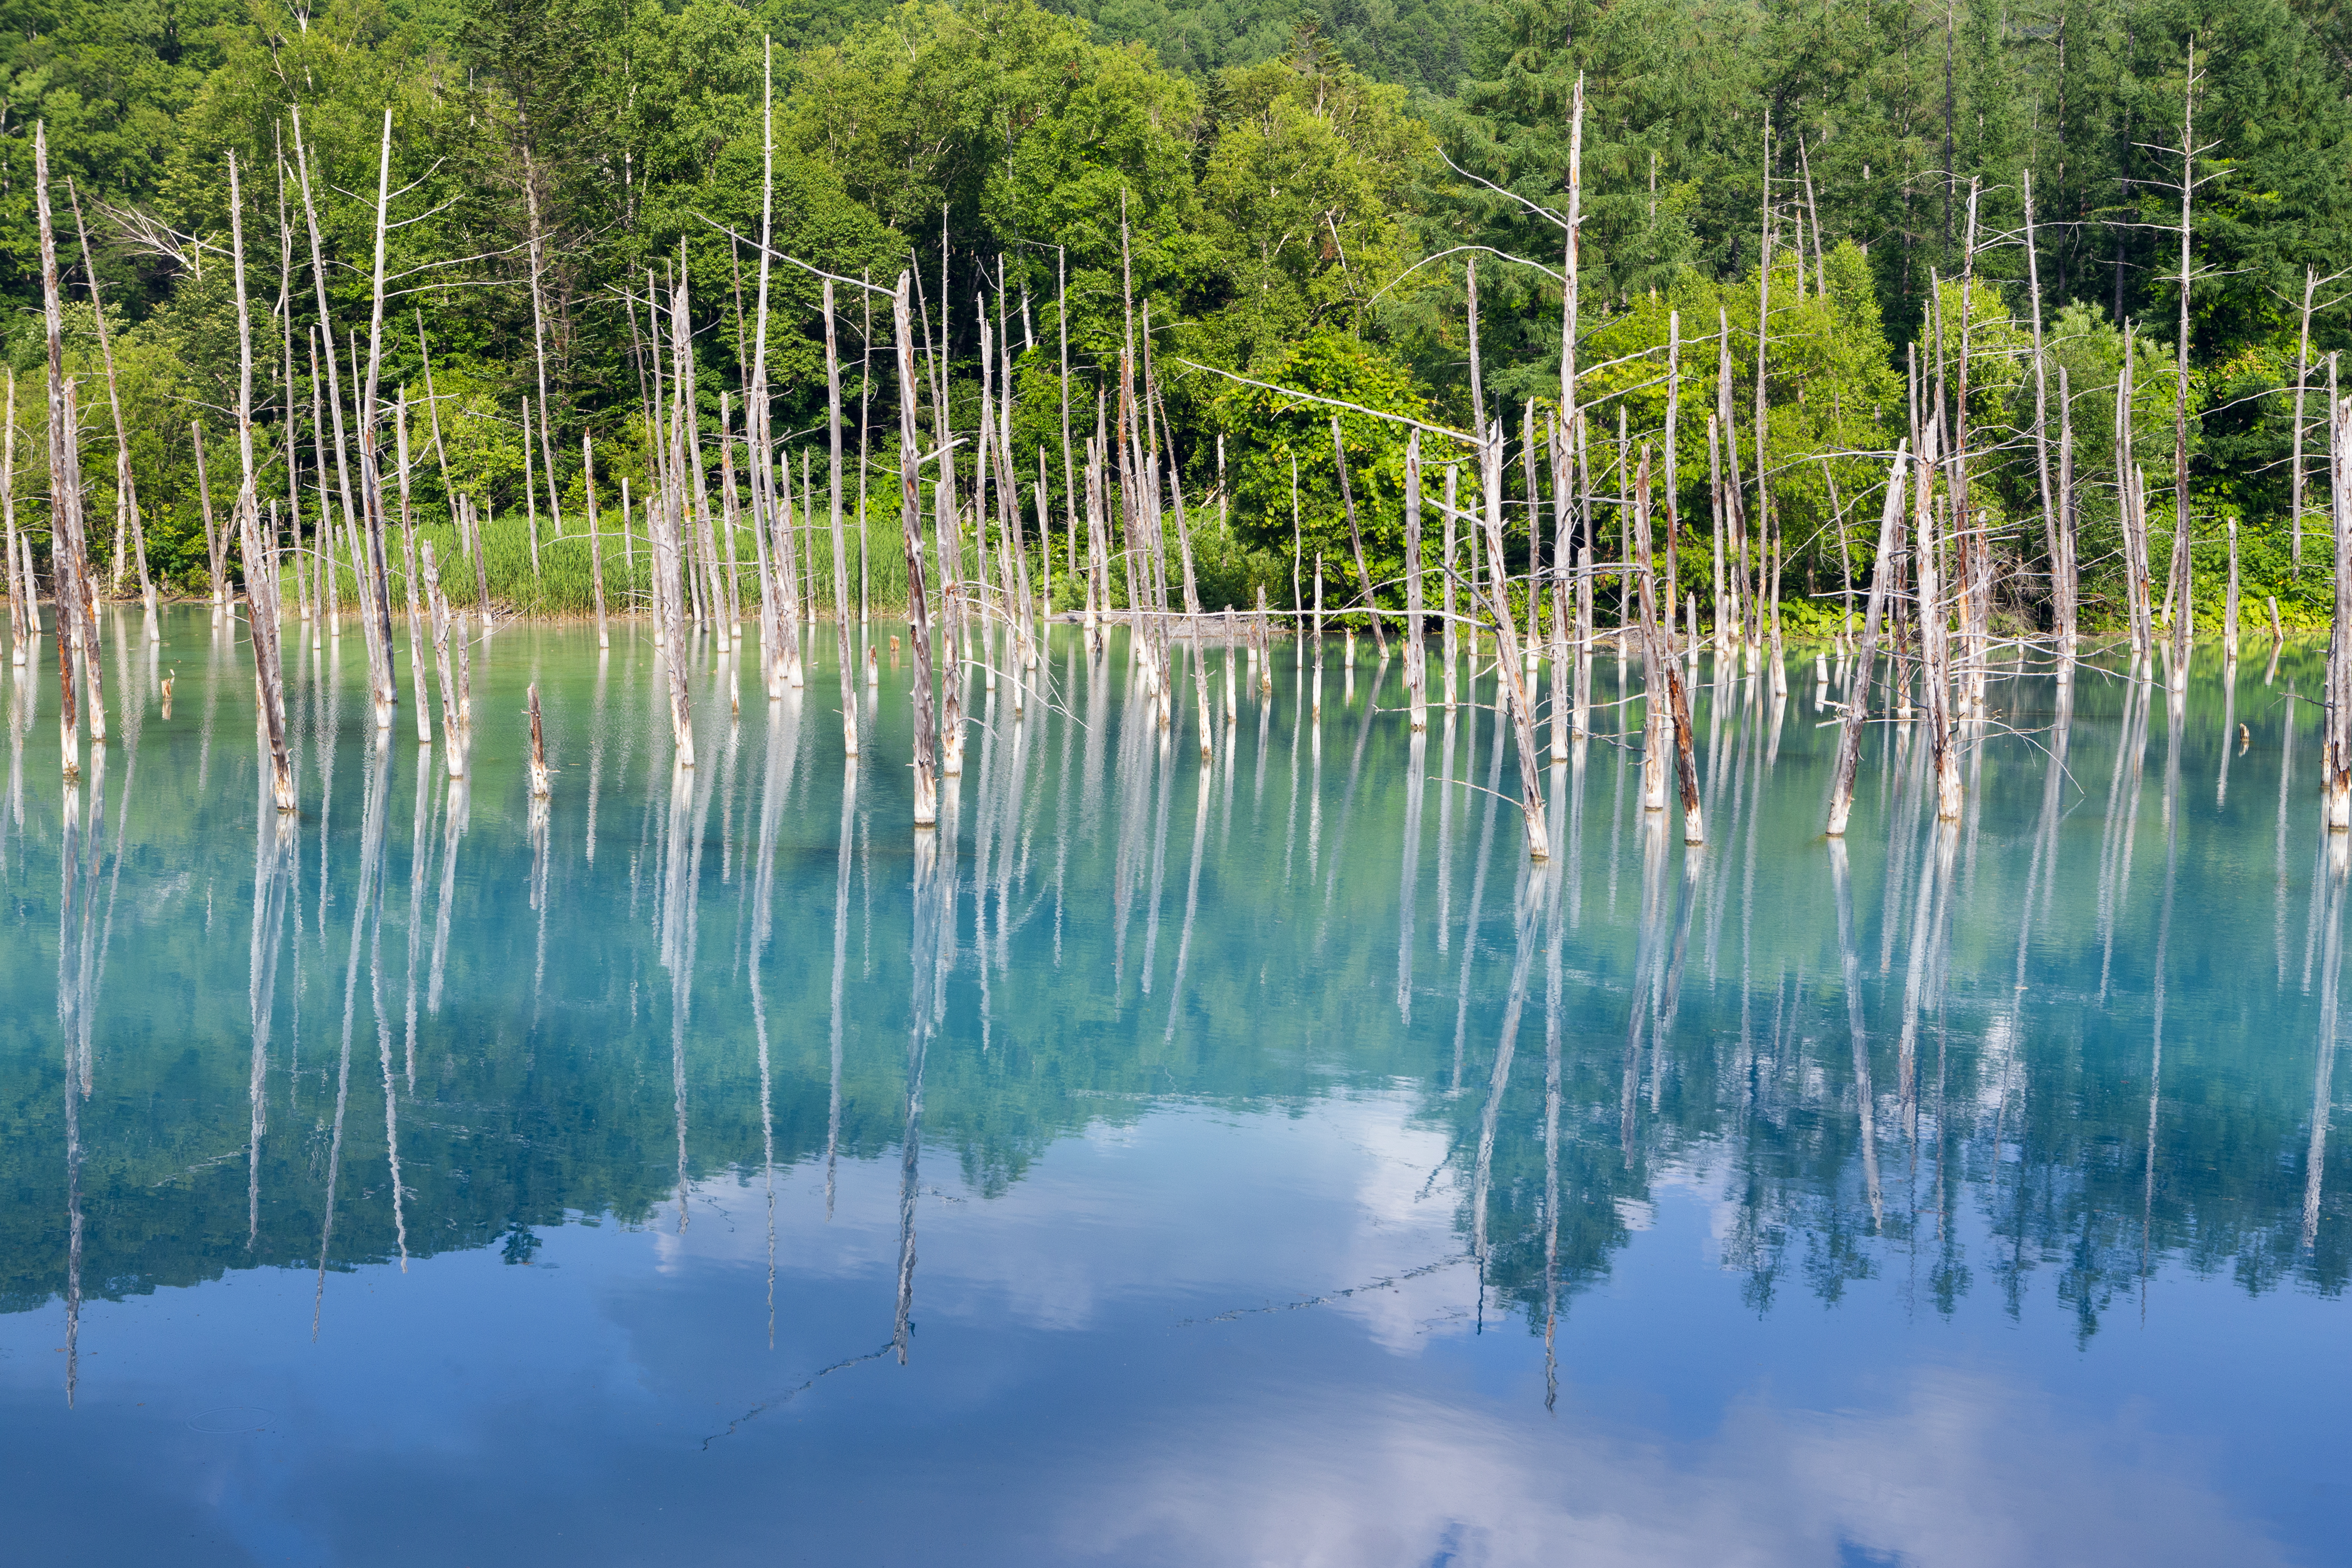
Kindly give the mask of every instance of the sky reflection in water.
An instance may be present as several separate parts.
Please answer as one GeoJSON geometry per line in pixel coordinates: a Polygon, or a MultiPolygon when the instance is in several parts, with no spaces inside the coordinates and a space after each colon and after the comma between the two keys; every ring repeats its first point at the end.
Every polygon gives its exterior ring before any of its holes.
{"type": "Polygon", "coordinates": [[[1805,658],[1782,705],[1743,685],[1699,693],[1708,847],[1644,829],[1634,758],[1603,739],[1547,777],[1559,858],[1527,867],[1489,708],[1408,736],[1394,668],[1299,672],[1286,647],[1202,771],[1186,697],[1164,744],[1134,700],[1123,645],[1093,668],[1056,632],[1051,704],[971,684],[968,764],[929,867],[912,847],[902,665],[866,695],[867,757],[845,771],[828,666],[781,706],[698,653],[700,769],[674,777],[648,645],[560,627],[509,627],[478,659],[473,779],[453,789],[403,712],[388,749],[371,742],[357,641],[289,659],[304,811],[282,837],[258,803],[248,664],[197,615],[175,614],[152,666],[135,637],[110,643],[116,739],[70,797],[57,785],[54,681],[9,684],[0,1225],[0,1499],[20,1549],[186,1562],[563,1560],[1423,1563],[2327,1562],[2341,1548],[2347,1156],[2329,1129],[2342,900],[2315,809],[2317,649],[2196,671],[2182,719],[2088,671],[2061,727],[2046,678],[1998,679],[1964,823],[1939,833],[1905,731],[1874,733],[1847,848],[1817,837],[1832,747],[1805,658]],[[539,680],[558,776],[543,816],[525,800],[521,694],[539,680]]]}

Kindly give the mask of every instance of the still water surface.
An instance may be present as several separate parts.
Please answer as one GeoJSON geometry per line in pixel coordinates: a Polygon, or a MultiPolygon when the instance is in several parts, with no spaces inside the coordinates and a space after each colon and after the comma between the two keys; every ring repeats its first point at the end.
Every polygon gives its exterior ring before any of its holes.
{"type": "Polygon", "coordinates": [[[913,843],[904,665],[864,689],[866,758],[845,767],[829,650],[785,703],[698,653],[698,770],[677,774],[645,633],[513,626],[477,656],[473,777],[453,787],[404,707],[389,746],[373,742],[358,639],[288,658],[303,810],[283,832],[261,803],[248,657],[198,614],[173,613],[152,662],[129,622],[108,648],[116,736],[74,793],[58,784],[54,676],[11,682],[0,847],[0,1511],[22,1560],[338,1563],[2325,1563],[2347,1552],[2352,1162],[2330,1124],[2343,895],[2315,810],[2317,648],[2196,671],[2183,713],[2096,669],[2061,700],[2032,669],[1998,679],[1962,824],[1940,829],[1907,727],[1873,733],[1848,846],[1818,837],[1832,749],[1807,657],[1781,703],[1736,679],[1697,692],[1708,846],[1644,825],[1635,755],[1602,738],[1546,779],[1559,858],[1528,866],[1492,708],[1465,707],[1411,739],[1395,668],[1302,674],[1286,647],[1200,766],[1188,683],[1165,740],[1142,714],[1122,643],[1096,663],[1055,630],[1049,702],[969,686],[975,728],[932,855],[913,843]],[[538,680],[557,776],[550,807],[527,801],[522,695],[538,680]]]}

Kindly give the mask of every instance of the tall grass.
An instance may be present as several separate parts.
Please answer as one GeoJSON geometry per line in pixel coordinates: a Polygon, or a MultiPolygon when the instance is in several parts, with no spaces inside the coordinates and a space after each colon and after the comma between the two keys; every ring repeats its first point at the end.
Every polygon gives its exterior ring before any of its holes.
{"type": "MultiPolygon", "coordinates": [[[[567,515],[567,531],[557,538],[544,517],[540,521],[539,571],[532,571],[529,516],[506,514],[486,520],[481,526],[484,571],[493,605],[505,614],[548,617],[590,616],[594,608],[591,543],[583,520],[567,515]]],[[[652,550],[643,531],[633,530],[627,542],[609,527],[600,527],[605,599],[611,616],[642,613],[650,609],[652,550]]],[[[866,524],[869,602],[874,613],[902,612],[908,604],[906,571],[896,515],[877,517],[869,512],[866,524]]],[[[424,543],[432,545],[444,592],[455,607],[476,604],[478,588],[472,557],[460,548],[456,527],[444,520],[415,523],[420,568],[424,543]]],[[[822,526],[798,533],[800,572],[814,571],[816,601],[822,613],[833,613],[833,564],[829,528],[822,526]]],[[[758,602],[757,552],[751,528],[740,525],[735,531],[738,589],[747,619],[755,616],[758,602]]],[[[845,574],[850,610],[855,613],[859,591],[858,531],[855,515],[845,520],[845,574]]],[[[357,588],[348,551],[337,541],[335,574],[338,603],[345,610],[358,607],[357,588]]],[[[395,610],[405,606],[408,587],[397,528],[386,539],[395,610]]],[[[713,521],[721,571],[725,571],[725,529],[713,521]]],[[[318,560],[306,545],[302,570],[314,576],[318,560]]],[[[287,592],[294,592],[291,561],[286,574],[287,592]]]]}

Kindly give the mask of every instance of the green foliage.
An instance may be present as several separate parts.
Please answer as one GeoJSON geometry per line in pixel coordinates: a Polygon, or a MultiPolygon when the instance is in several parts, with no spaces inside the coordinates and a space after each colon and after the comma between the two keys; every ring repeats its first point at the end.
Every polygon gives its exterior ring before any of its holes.
{"type": "MultiPolygon", "coordinates": [[[[21,381],[41,368],[27,127],[40,119],[85,210],[109,306],[151,563],[173,585],[200,588],[205,552],[189,422],[203,422],[218,513],[235,489],[237,363],[227,158],[237,155],[255,362],[257,485],[265,500],[318,482],[313,366],[322,294],[349,426],[374,310],[373,194],[388,111],[392,187],[380,385],[412,401],[415,515],[445,525],[452,489],[503,517],[521,504],[521,405],[545,386],[560,489],[577,495],[582,435],[643,492],[642,406],[655,388],[647,290],[689,279],[698,416],[712,465],[722,409],[737,430],[764,296],[772,423],[795,455],[824,417],[821,283],[805,267],[759,263],[763,167],[775,252],[884,289],[911,267],[921,296],[917,338],[923,440],[976,424],[981,313],[1015,362],[1014,448],[1041,465],[1066,585],[1068,510],[1060,342],[1069,339],[1071,434],[1082,439],[1148,320],[1172,449],[1218,595],[1287,591],[1291,459],[1300,460],[1300,540],[1353,571],[1327,443],[1330,409],[1240,390],[1202,364],[1470,429],[1466,260],[1477,256],[1485,412],[1558,406],[1570,109],[1582,84],[1579,356],[1601,533],[1615,530],[1617,417],[1664,478],[1666,318],[1680,312],[1684,358],[1673,495],[1685,580],[1696,584],[1710,524],[1704,458],[1721,339],[1731,348],[1732,429],[1748,516],[1758,511],[1755,366],[1759,246],[1770,236],[1762,479],[1794,592],[1830,593],[1866,568],[1885,456],[1905,430],[1906,351],[1935,378],[1933,290],[1941,281],[1944,376],[1957,396],[1958,276],[1969,272],[1970,502],[1991,513],[2032,603],[2042,506],[2035,452],[2023,176],[2032,174],[2047,367],[2067,370],[2093,614],[2116,547],[2111,397],[2127,319],[2138,357],[2133,448],[2168,516],[2181,135],[2190,41],[2197,50],[2189,463],[2200,574],[2231,515],[2287,612],[2325,603],[2324,574],[2292,570],[2294,349],[2305,275],[2352,252],[2352,100],[2328,50],[2339,19],[2265,0],[2070,0],[2032,26],[1979,0],[1933,16],[1907,6],[1710,6],[1695,0],[1433,0],[1327,11],[1156,0],[801,5],[783,0],[338,0],[302,21],[217,0],[26,0],[0,47],[13,111],[0,143],[0,286],[16,306],[0,342],[21,381]],[[424,335],[430,334],[444,441],[425,440],[424,335]]],[[[899,415],[887,301],[847,281],[835,286],[845,394],[878,451],[899,415]]],[[[1402,567],[1400,427],[1347,418],[1366,553],[1385,582],[1402,567]]],[[[68,329],[99,548],[110,552],[114,462],[88,326],[68,329]]],[[[37,545],[47,538],[38,401],[27,385],[16,478],[37,545]]],[[[2318,287],[2313,363],[2352,345],[2352,302],[2318,287]]],[[[1506,510],[1515,563],[1531,545],[1516,451],[1506,510]]],[[[60,184],[68,296],[88,298],[60,184]]]]}
{"type": "MultiPolygon", "coordinates": [[[[1212,402],[1213,418],[1242,447],[1233,479],[1244,542],[1287,561],[1295,548],[1305,576],[1304,600],[1311,603],[1314,563],[1318,555],[1325,563],[1327,604],[1360,602],[1333,438],[1335,410],[1257,388],[1230,383],[1212,402]]],[[[1337,413],[1368,568],[1384,603],[1400,604],[1403,546],[1402,503],[1407,430],[1399,424],[1364,414],[1337,413]]],[[[1328,328],[1307,336],[1264,380],[1372,410],[1420,419],[1426,410],[1403,366],[1359,340],[1328,328]]],[[[1432,475],[1465,455],[1425,444],[1423,461],[1432,475]]],[[[1270,602],[1286,605],[1287,581],[1267,586],[1270,602]]],[[[1425,522],[1438,522],[1433,507],[1425,522]]]]}

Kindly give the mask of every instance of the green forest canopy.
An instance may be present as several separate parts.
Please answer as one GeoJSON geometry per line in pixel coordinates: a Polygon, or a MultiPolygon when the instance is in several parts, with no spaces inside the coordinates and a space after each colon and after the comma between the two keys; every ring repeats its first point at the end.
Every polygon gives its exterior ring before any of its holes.
{"type": "MultiPolygon", "coordinates": [[[[5,354],[21,381],[42,363],[30,142],[37,120],[82,205],[110,321],[151,556],[171,583],[200,584],[205,568],[188,421],[226,437],[235,386],[226,154],[246,167],[247,260],[262,311],[286,304],[298,344],[318,314],[302,238],[281,270],[279,166],[298,107],[313,153],[336,330],[364,329],[378,133],[392,111],[394,191],[387,385],[421,387],[417,321],[429,337],[455,482],[502,510],[521,504],[521,400],[537,391],[528,239],[534,204],[544,229],[543,308],[559,471],[577,493],[579,436],[597,437],[600,480],[641,475],[637,294],[682,254],[695,286],[707,419],[740,384],[740,292],[751,289],[761,193],[763,38],[773,39],[778,248],[886,283],[914,258],[955,371],[952,417],[974,419],[982,300],[1020,351],[1015,450],[1040,448],[1059,518],[1063,301],[1082,432],[1123,332],[1122,211],[1188,492],[1223,499],[1202,542],[1209,603],[1289,592],[1294,460],[1306,548],[1345,551],[1327,416],[1185,367],[1199,363],[1469,426],[1465,260],[1481,256],[1483,387],[1513,431],[1559,399],[1560,237],[1573,83],[1585,78],[1581,355],[1594,489],[1617,492],[1620,410],[1632,443],[1663,444],[1662,352],[1671,319],[1683,337],[1678,470],[1685,581],[1705,581],[1706,422],[1727,337],[1738,442],[1751,454],[1759,246],[1772,233],[1766,467],[1797,595],[1866,568],[1884,458],[1904,428],[1906,345],[1936,350],[1926,310],[1934,279],[1972,272],[1969,421],[1984,456],[1975,489],[2030,568],[2041,537],[2024,358],[2032,326],[2023,191],[2032,175],[2044,334],[2073,387],[2086,571],[2113,574],[2114,378],[2134,324],[2136,450],[2160,512],[2170,498],[2182,120],[2189,47],[2197,54],[2189,352],[2191,518],[2201,544],[2242,518],[2252,590],[2324,614],[2326,550],[2292,574],[2290,498],[2305,279],[2316,279],[2307,359],[2316,385],[2352,327],[2352,32],[2333,9],[2277,0],[2058,0],[2041,7],[1677,0],[1405,0],[1399,5],[1083,0],[1067,15],[1025,0],[811,5],[796,0],[339,0],[314,11],[251,0],[9,0],[0,37],[0,287],[10,300],[5,354]]],[[[785,269],[770,353],[778,430],[808,432],[824,407],[814,280],[785,269]]],[[[1346,432],[1375,564],[1402,559],[1395,429],[1352,417],[1346,432]]],[[[94,379],[80,400],[93,540],[111,537],[113,426],[94,379]]],[[[100,374],[71,213],[62,217],[77,373],[100,374]]],[[[40,544],[41,443],[19,440],[15,490],[40,544]]],[[[875,376],[872,426],[895,435],[894,378],[875,376]]],[[[289,399],[270,353],[259,395],[274,426],[289,399]]],[[[307,420],[309,368],[299,352],[291,402],[307,420]]],[[[442,510],[438,480],[417,488],[423,514],[442,510]]]]}

